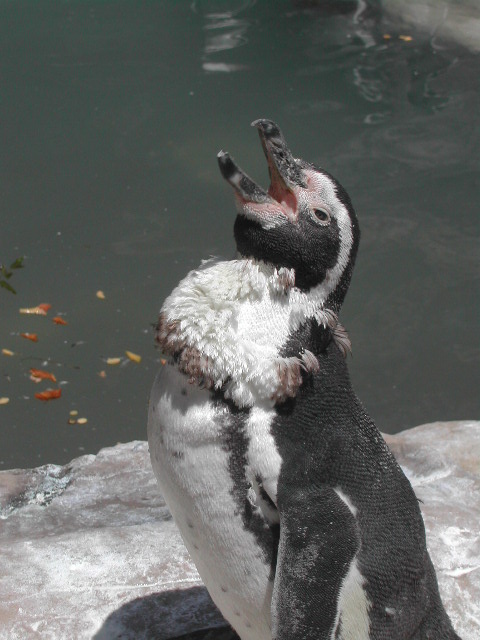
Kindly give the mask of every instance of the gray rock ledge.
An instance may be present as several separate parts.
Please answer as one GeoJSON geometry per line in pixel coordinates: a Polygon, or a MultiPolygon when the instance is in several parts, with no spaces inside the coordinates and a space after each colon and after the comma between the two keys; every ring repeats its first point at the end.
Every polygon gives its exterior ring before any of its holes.
{"type": "MultiPolygon", "coordinates": [[[[48,465],[32,470],[0,471],[0,550],[2,557],[0,576],[0,638],[27,640],[33,639],[162,640],[181,637],[185,640],[230,640],[235,637],[213,605],[189,557],[157,487],[150,466],[147,443],[137,441],[101,450],[98,455],[83,456],[64,466],[48,465]]],[[[413,485],[421,504],[426,526],[428,545],[436,568],[443,600],[457,631],[464,640],[480,639],[480,421],[458,421],[425,425],[385,438],[413,485]]]]}

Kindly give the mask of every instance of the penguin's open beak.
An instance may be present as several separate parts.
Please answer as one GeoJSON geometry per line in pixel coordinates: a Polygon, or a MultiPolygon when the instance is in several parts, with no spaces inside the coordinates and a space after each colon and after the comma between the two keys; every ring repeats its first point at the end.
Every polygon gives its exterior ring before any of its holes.
{"type": "Polygon", "coordinates": [[[222,175],[236,191],[238,212],[259,221],[272,221],[274,217],[286,218],[294,221],[297,217],[297,189],[306,187],[306,182],[302,170],[293,157],[278,126],[272,120],[258,119],[251,124],[258,129],[263,148],[268,162],[269,171],[271,182],[268,192],[258,185],[238,166],[227,152],[221,150],[217,156],[222,175]]]}

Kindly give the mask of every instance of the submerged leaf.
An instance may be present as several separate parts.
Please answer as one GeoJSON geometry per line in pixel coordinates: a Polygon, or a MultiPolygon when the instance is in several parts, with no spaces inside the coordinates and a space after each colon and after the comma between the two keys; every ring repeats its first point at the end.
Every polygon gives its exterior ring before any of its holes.
{"type": "Polygon", "coordinates": [[[22,308],[18,310],[22,314],[26,314],[39,315],[46,316],[48,311],[51,307],[51,305],[46,303],[42,303],[34,307],[28,308],[22,308]]]}
{"type": "Polygon", "coordinates": [[[38,306],[34,307],[28,308],[20,308],[19,311],[21,314],[38,315],[46,316],[47,315],[46,311],[38,306]]]}
{"type": "Polygon", "coordinates": [[[29,333],[20,333],[20,336],[33,342],[38,342],[38,336],[37,334],[29,333]]]}
{"type": "Polygon", "coordinates": [[[24,268],[24,263],[23,265],[24,257],[26,256],[21,256],[15,260],[10,266],[10,269],[15,269],[24,268]]]}
{"type": "Polygon", "coordinates": [[[5,280],[0,280],[0,287],[2,287],[6,289],[11,292],[11,293],[16,294],[16,290],[5,280]]]}
{"type": "Polygon", "coordinates": [[[0,276],[3,276],[0,280],[0,287],[5,289],[9,291],[14,294],[16,294],[16,290],[10,285],[8,281],[13,275],[13,270],[18,269],[23,267],[24,256],[21,256],[14,261],[8,269],[4,264],[0,263],[0,276]]]}
{"type": "Polygon", "coordinates": [[[127,350],[128,351],[125,351],[126,356],[132,361],[138,363],[140,363],[142,358],[141,357],[141,356],[132,352],[127,350]]]}
{"type": "Polygon", "coordinates": [[[61,389],[48,389],[48,390],[38,393],[35,394],[35,398],[36,398],[43,401],[47,401],[60,398],[61,396],[61,389]]]}
{"type": "Polygon", "coordinates": [[[57,316],[53,318],[52,319],[52,320],[55,324],[60,325],[66,325],[69,323],[61,317],[57,316]]]}
{"type": "Polygon", "coordinates": [[[41,380],[43,379],[47,379],[51,380],[55,383],[57,381],[55,375],[52,373],[43,370],[32,368],[30,370],[31,375],[35,378],[37,378],[41,380]]]}

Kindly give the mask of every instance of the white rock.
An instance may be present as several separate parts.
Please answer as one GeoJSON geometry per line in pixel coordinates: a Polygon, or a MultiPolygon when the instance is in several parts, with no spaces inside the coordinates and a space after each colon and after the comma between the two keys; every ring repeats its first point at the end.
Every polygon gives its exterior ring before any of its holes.
{"type": "MultiPolygon", "coordinates": [[[[97,456],[84,456],[63,467],[49,465],[32,470],[0,471],[0,637],[11,640],[48,639],[145,640],[164,640],[192,632],[195,639],[202,636],[195,631],[208,628],[217,629],[204,637],[227,640],[234,637],[212,604],[186,551],[156,485],[150,466],[146,442],[133,442],[102,450],[97,456]]],[[[386,438],[410,479],[422,504],[429,547],[437,572],[443,601],[462,640],[476,640],[480,635],[480,422],[465,421],[426,425],[386,438]]]]}
{"type": "Polygon", "coordinates": [[[410,481],[419,500],[425,523],[428,549],[436,569],[441,595],[454,627],[463,640],[478,640],[480,636],[480,422],[471,421],[453,422],[438,422],[418,427],[393,436],[384,436],[410,481]]]}
{"type": "Polygon", "coordinates": [[[97,456],[90,455],[79,458],[64,467],[49,465],[28,471],[8,471],[0,473],[0,551],[3,560],[0,575],[0,637],[15,640],[38,638],[47,640],[95,638],[99,640],[141,638],[167,639],[196,629],[225,624],[211,602],[187,553],[158,489],[151,470],[147,442],[133,442],[102,450],[97,456]]]}

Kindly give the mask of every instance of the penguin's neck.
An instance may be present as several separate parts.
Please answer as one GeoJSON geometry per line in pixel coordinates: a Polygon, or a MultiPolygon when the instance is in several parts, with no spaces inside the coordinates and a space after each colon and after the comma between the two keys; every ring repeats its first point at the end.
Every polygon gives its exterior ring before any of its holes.
{"type": "Polygon", "coordinates": [[[282,355],[288,357],[296,355],[303,350],[308,350],[316,356],[324,352],[327,347],[334,338],[333,329],[330,325],[319,324],[315,318],[310,318],[303,323],[297,330],[291,332],[287,341],[282,351],[282,355]]]}
{"type": "Polygon", "coordinates": [[[280,267],[276,266],[271,263],[264,262],[251,256],[246,256],[237,251],[236,256],[236,261],[243,262],[252,266],[258,265],[260,268],[271,272],[273,277],[271,280],[280,279],[283,284],[287,283],[290,288],[294,288],[296,292],[306,300],[308,299],[311,307],[312,304],[323,310],[328,310],[336,315],[338,315],[348,288],[350,279],[350,272],[341,277],[339,283],[332,282],[332,278],[328,270],[325,280],[315,285],[304,288],[298,284],[294,268],[280,267]]]}

